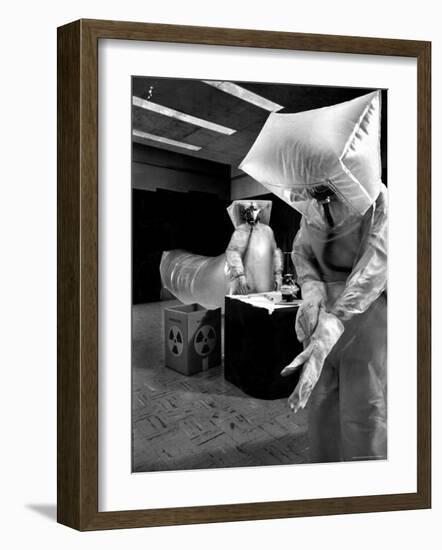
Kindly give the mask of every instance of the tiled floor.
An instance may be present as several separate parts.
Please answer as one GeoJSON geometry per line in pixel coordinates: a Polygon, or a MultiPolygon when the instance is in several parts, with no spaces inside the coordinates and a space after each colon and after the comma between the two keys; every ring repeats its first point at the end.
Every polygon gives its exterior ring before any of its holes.
{"type": "Polygon", "coordinates": [[[269,401],[251,398],[224,379],[222,367],[217,367],[190,377],[184,376],[164,366],[162,315],[163,308],[179,302],[170,301],[133,306],[133,472],[149,471],[290,464],[306,462],[308,446],[305,411],[294,416],[289,410],[285,399],[269,401]]]}

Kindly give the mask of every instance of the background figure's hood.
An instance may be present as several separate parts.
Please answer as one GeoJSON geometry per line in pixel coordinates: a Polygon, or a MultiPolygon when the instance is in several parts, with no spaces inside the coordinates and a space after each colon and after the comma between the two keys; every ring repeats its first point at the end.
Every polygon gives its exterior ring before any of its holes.
{"type": "Polygon", "coordinates": [[[269,226],[272,206],[272,201],[268,200],[243,199],[234,201],[227,209],[230,218],[235,228],[244,223],[243,215],[244,209],[248,207],[252,204],[260,209],[259,221],[269,226]]]}
{"type": "Polygon", "coordinates": [[[271,113],[250,150],[239,167],[290,205],[303,213],[303,208],[298,206],[298,193],[312,186],[327,183],[341,199],[359,215],[363,215],[378,197],[381,183],[380,130],[381,96],[380,90],[349,101],[331,106],[293,114],[271,113]]]}

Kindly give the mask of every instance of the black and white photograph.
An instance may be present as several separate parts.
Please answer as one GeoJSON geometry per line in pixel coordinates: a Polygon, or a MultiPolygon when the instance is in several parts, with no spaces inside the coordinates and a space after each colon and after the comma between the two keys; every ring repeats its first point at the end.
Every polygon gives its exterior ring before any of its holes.
{"type": "Polygon", "coordinates": [[[220,81],[132,76],[132,470],[143,472],[282,465],[387,459],[387,104],[388,90],[254,82],[220,81]]]}
{"type": "Polygon", "coordinates": [[[0,544],[5,550],[43,548],[47,550],[131,550],[140,548],[189,550],[270,549],[281,544],[305,550],[439,549],[442,519],[442,402],[436,389],[442,385],[442,298],[441,277],[442,189],[442,36],[437,2],[396,3],[374,0],[362,7],[349,0],[263,3],[229,0],[217,5],[200,0],[35,2],[4,3],[2,86],[2,342],[2,530],[0,544]]]}

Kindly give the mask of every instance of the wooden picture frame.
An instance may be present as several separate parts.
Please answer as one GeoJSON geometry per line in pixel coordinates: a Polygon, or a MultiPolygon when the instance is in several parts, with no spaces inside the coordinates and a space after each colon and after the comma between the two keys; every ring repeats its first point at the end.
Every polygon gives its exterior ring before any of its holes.
{"type": "Polygon", "coordinates": [[[80,20],[58,28],[58,461],[58,522],[80,530],[89,530],[232,521],[427,508],[431,507],[431,421],[430,336],[431,330],[430,229],[431,111],[431,46],[430,42],[371,38],[168,25],[96,20],[80,20]],[[310,51],[412,57],[417,59],[418,96],[418,197],[418,304],[417,449],[417,493],[411,493],[222,505],[106,512],[98,512],[98,208],[97,167],[98,145],[98,43],[99,39],[116,39],[310,51]]]}

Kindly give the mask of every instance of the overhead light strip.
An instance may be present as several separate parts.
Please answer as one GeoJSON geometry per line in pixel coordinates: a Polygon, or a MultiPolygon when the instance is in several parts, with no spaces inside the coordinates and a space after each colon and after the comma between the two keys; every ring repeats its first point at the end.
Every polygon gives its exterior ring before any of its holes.
{"type": "Polygon", "coordinates": [[[271,112],[277,112],[284,108],[283,106],[269,100],[234,83],[226,81],[214,81],[202,80],[206,84],[212,86],[224,92],[271,112]]]}
{"type": "Polygon", "coordinates": [[[230,135],[235,134],[236,130],[184,113],[155,103],[148,100],[144,100],[136,96],[133,96],[133,105],[150,111],[182,121],[188,123],[210,130],[226,135],[230,135]]]}
{"type": "Polygon", "coordinates": [[[189,150],[196,151],[200,151],[201,147],[167,138],[165,137],[159,136],[134,129],[133,132],[133,136],[143,139],[159,142],[164,144],[182,148],[189,150]]]}

